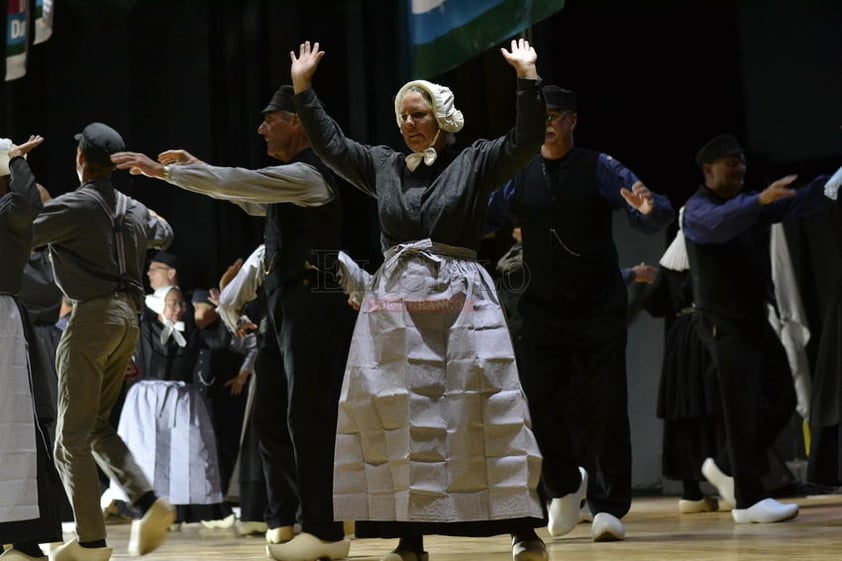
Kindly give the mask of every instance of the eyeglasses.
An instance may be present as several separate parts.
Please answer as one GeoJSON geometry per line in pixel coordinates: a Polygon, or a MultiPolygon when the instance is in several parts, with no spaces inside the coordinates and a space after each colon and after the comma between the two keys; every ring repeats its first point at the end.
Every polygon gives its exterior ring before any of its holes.
{"type": "Polygon", "coordinates": [[[569,114],[569,112],[563,112],[561,113],[547,113],[545,119],[548,124],[556,121],[569,114]]]}

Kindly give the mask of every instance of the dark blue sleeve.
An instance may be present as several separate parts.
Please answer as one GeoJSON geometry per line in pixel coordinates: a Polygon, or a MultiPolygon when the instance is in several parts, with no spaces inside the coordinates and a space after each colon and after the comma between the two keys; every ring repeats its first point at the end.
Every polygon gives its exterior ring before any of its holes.
{"type": "Polygon", "coordinates": [[[497,230],[506,226],[513,222],[513,209],[512,209],[515,191],[515,187],[514,180],[509,180],[499,189],[493,191],[489,197],[487,218],[484,233],[488,233],[497,230]]]}
{"type": "Polygon", "coordinates": [[[691,197],[685,205],[683,231],[686,238],[692,242],[701,244],[726,242],[755,224],[759,217],[762,207],[758,202],[758,193],[752,192],[739,195],[721,204],[716,204],[705,197],[697,196],[691,197]]]}
{"type": "Polygon", "coordinates": [[[798,218],[828,207],[829,201],[823,196],[823,188],[828,176],[819,176],[803,187],[797,190],[795,196],[763,206],[758,201],[758,192],[741,194],[720,204],[715,204],[706,198],[694,196],[689,199],[685,207],[683,230],[686,238],[695,243],[725,243],[756,223],[772,224],[798,218]]]}
{"type": "Polygon", "coordinates": [[[623,281],[626,286],[632,284],[635,279],[635,274],[633,268],[624,268],[620,270],[622,277],[623,281]]]}
{"type": "Polygon", "coordinates": [[[624,188],[630,190],[639,179],[634,173],[617,160],[606,154],[600,153],[597,160],[596,177],[600,194],[608,203],[610,207],[616,210],[625,209],[630,225],[634,228],[645,233],[654,233],[668,225],[674,220],[675,214],[671,204],[665,196],[652,192],[654,203],[654,207],[651,213],[644,215],[629,205],[622,196],[620,191],[624,188]]]}
{"type": "Polygon", "coordinates": [[[815,178],[806,185],[798,189],[793,197],[776,201],[766,206],[761,209],[761,219],[769,223],[776,223],[796,219],[820,210],[830,207],[830,200],[824,196],[824,185],[829,180],[829,175],[822,175],[815,178]]]}

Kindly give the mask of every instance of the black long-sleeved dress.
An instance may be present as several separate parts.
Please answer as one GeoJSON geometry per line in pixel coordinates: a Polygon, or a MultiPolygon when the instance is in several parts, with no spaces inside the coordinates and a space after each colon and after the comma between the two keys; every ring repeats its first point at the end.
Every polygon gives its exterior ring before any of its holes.
{"type": "Polygon", "coordinates": [[[32,239],[32,223],[42,206],[34,176],[24,158],[13,158],[10,163],[11,174],[8,190],[0,199],[0,254],[3,258],[3,266],[0,270],[0,374],[3,380],[0,395],[0,543],[18,543],[33,541],[37,543],[61,541],[60,509],[63,490],[54,467],[47,436],[36,417],[36,410],[44,410],[36,404],[31,391],[32,380],[28,362],[23,310],[17,298],[21,286],[22,272],[30,254],[32,239]]]}
{"type": "Polygon", "coordinates": [[[404,164],[404,154],[385,146],[366,146],[346,138],[310,89],[296,95],[298,113],[315,153],[341,177],[376,199],[385,261],[375,275],[358,314],[340,399],[334,473],[334,513],[337,519],[357,520],[357,536],[399,536],[408,534],[494,535],[542,525],[543,509],[536,490],[540,479],[540,456],[514,360],[511,341],[491,276],[476,260],[485,222],[489,194],[514,175],[539,152],[544,130],[544,106],[537,82],[518,80],[516,125],[508,134],[493,140],[478,140],[465,149],[445,148],[431,166],[421,165],[412,173],[404,164]]]}

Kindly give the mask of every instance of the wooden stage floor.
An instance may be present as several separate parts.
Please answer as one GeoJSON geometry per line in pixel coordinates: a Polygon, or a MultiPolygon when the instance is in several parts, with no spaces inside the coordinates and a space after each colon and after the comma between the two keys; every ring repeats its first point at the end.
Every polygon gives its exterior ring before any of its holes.
{"type": "MultiPolygon", "coordinates": [[[[793,521],[761,525],[735,525],[729,512],[683,515],[678,513],[676,497],[635,497],[630,514],[625,517],[626,541],[594,544],[590,537],[590,524],[580,524],[567,537],[550,539],[544,527],[538,533],[546,540],[551,561],[766,561],[773,560],[836,561],[842,559],[842,494],[785,499],[781,502],[797,502],[801,507],[799,516],[793,521]]],[[[210,530],[191,525],[172,532],[162,548],[144,557],[144,561],[170,561],[261,560],[266,558],[263,537],[238,537],[233,530],[210,530]]],[[[486,538],[459,538],[431,536],[424,540],[431,561],[506,561],[512,559],[509,538],[505,536],[486,538]]],[[[353,561],[377,561],[396,544],[395,540],[353,539],[349,559],[353,561]]],[[[108,525],[109,543],[115,550],[114,559],[130,559],[126,552],[129,525],[108,525]]]]}

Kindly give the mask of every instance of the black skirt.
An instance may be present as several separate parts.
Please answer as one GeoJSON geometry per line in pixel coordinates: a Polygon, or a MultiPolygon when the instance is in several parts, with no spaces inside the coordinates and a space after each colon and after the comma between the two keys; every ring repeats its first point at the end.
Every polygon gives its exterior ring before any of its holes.
{"type": "Polygon", "coordinates": [[[698,316],[690,312],[674,319],[666,339],[657,406],[657,416],[664,420],[662,447],[662,473],[666,478],[676,480],[702,480],[701,466],[706,457],[716,457],[720,447],[725,444],[720,422],[720,397],[714,364],[707,350],[698,335],[698,316]]]}
{"type": "Polygon", "coordinates": [[[666,338],[657,406],[657,417],[666,420],[685,420],[720,415],[720,398],[715,368],[712,358],[698,335],[699,321],[697,314],[689,313],[675,318],[666,338]]]}
{"type": "Polygon", "coordinates": [[[822,328],[821,338],[813,378],[812,400],[811,407],[811,424],[814,428],[837,426],[842,422],[842,343],[842,295],[842,280],[836,286],[831,298],[822,328]]]}
{"type": "Polygon", "coordinates": [[[839,424],[827,427],[813,427],[810,455],[808,459],[807,480],[813,483],[831,486],[837,486],[842,485],[842,458],[839,453],[842,449],[842,434],[839,430],[839,424]]]}

